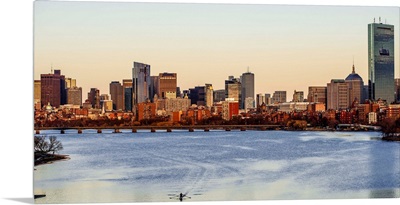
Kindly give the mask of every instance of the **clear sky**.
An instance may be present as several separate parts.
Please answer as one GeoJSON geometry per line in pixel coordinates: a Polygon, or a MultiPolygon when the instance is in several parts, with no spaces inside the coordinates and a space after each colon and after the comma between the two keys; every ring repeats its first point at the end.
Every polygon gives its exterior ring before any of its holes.
{"type": "Polygon", "coordinates": [[[214,89],[224,89],[224,81],[231,75],[238,77],[249,69],[255,76],[255,93],[272,93],[276,90],[286,90],[290,101],[294,90],[302,90],[306,94],[310,85],[326,85],[331,79],[344,78],[350,73],[354,59],[356,70],[367,85],[367,54],[368,50],[367,37],[367,25],[380,17],[382,21],[395,26],[395,43],[396,53],[395,76],[399,78],[399,7],[338,6],[308,6],[224,4],[131,3],[103,2],[59,2],[37,1],[34,5],[34,79],[40,79],[40,74],[50,72],[51,68],[60,69],[65,76],[77,79],[77,85],[83,88],[83,100],[87,99],[87,94],[90,88],[95,87],[102,93],[109,93],[109,82],[132,78],[133,60],[151,65],[151,75],[157,75],[161,72],[178,72],[178,85],[182,90],[207,83],[213,84],[214,89]]]}

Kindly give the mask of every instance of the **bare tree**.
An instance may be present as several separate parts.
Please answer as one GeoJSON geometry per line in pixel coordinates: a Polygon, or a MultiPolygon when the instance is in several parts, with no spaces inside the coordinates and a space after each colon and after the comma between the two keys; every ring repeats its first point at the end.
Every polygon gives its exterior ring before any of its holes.
{"type": "Polygon", "coordinates": [[[53,155],[54,153],[59,151],[63,149],[63,147],[60,141],[59,142],[55,136],[50,136],[49,139],[49,143],[50,141],[49,145],[48,152],[52,152],[53,155]]]}
{"type": "Polygon", "coordinates": [[[59,151],[63,149],[63,147],[60,141],[59,142],[55,136],[51,136],[49,137],[49,141],[50,142],[46,141],[46,136],[44,135],[40,136],[35,136],[34,139],[34,151],[36,152],[45,153],[52,152],[52,154],[59,151]]]}

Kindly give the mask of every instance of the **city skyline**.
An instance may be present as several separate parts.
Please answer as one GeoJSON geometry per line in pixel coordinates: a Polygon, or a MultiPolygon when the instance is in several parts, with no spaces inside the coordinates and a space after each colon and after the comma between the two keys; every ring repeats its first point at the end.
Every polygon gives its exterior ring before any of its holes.
{"type": "MultiPolygon", "coordinates": [[[[193,4],[82,2],[41,2],[35,2],[34,55],[34,80],[42,73],[49,73],[51,69],[59,69],[68,77],[77,79],[77,84],[85,94],[92,88],[98,88],[101,93],[109,93],[108,84],[112,82],[130,78],[133,61],[145,63],[152,66],[152,76],[165,72],[178,73],[178,86],[183,90],[208,83],[213,85],[214,90],[224,89],[224,81],[229,75],[238,76],[246,72],[249,66],[249,71],[255,74],[255,93],[272,93],[277,90],[286,90],[289,96],[295,90],[308,92],[308,86],[325,86],[332,79],[344,79],[352,70],[353,58],[359,75],[366,81],[368,69],[367,55],[368,49],[368,36],[367,25],[380,17],[389,24],[395,25],[395,52],[398,57],[399,7],[324,6],[253,5],[225,4],[193,4]],[[180,15],[191,16],[181,20],[180,15]],[[137,34],[137,30],[144,31],[137,34]]],[[[399,64],[395,58],[395,78],[399,76],[399,64]]]]}

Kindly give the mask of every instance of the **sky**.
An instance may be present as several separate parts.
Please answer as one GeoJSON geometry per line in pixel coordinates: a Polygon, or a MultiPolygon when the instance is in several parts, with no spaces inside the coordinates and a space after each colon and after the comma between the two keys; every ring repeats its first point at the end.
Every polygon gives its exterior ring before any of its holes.
{"type": "MultiPolygon", "coordinates": [[[[353,59],[358,74],[367,82],[367,50],[367,25],[380,18],[389,24],[396,25],[396,53],[399,53],[399,7],[333,6],[291,6],[287,5],[205,4],[110,2],[61,2],[37,1],[34,5],[34,79],[40,79],[40,74],[51,72],[51,68],[60,70],[67,77],[77,79],[77,85],[83,88],[83,100],[87,98],[87,93],[91,87],[99,88],[101,93],[109,93],[109,82],[132,78],[133,61],[151,64],[151,75],[157,75],[162,72],[178,73],[178,86],[183,90],[208,83],[212,84],[215,89],[224,89],[224,81],[231,75],[238,77],[248,70],[255,74],[255,93],[272,93],[277,90],[286,90],[290,101],[294,90],[308,91],[308,86],[317,85],[325,85],[332,79],[344,79],[352,70],[353,59]]],[[[399,78],[399,64],[396,59],[395,76],[399,78]]]]}

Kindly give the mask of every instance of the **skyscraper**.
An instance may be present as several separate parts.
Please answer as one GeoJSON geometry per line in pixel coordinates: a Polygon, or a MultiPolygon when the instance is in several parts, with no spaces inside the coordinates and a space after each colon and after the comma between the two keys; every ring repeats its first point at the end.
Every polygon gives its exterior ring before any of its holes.
{"type": "Polygon", "coordinates": [[[113,102],[113,109],[116,110],[122,110],[123,108],[124,101],[123,100],[123,90],[124,92],[122,85],[118,82],[120,81],[112,81],[109,86],[110,86],[109,90],[110,90],[111,99],[113,102]]]}
{"type": "Polygon", "coordinates": [[[123,79],[122,83],[123,91],[123,108],[121,108],[125,111],[132,111],[132,79],[123,79]],[[129,94],[126,93],[128,92],[129,94]]]}
{"type": "Polygon", "coordinates": [[[394,25],[382,24],[379,17],[379,23],[375,23],[368,24],[368,72],[369,80],[368,78],[369,92],[369,99],[376,100],[380,99],[385,100],[389,103],[394,101],[394,25]]]}
{"type": "Polygon", "coordinates": [[[225,80],[225,100],[229,100],[238,101],[240,107],[242,99],[241,98],[241,83],[239,79],[237,78],[233,78],[233,76],[229,76],[228,80],[225,80]]]}
{"type": "Polygon", "coordinates": [[[36,109],[40,109],[41,105],[40,106],[41,96],[41,81],[39,80],[34,80],[34,104],[36,109]]]}
{"type": "Polygon", "coordinates": [[[58,107],[66,103],[65,77],[65,76],[61,75],[61,71],[59,70],[54,70],[54,74],[41,74],[41,81],[40,79],[41,85],[41,107],[48,104],[49,103],[54,107],[58,107]]]}
{"type": "Polygon", "coordinates": [[[265,94],[260,93],[256,95],[256,107],[259,108],[263,103],[266,104],[265,95],[265,94]]]}
{"type": "MultiPolygon", "coordinates": [[[[254,94],[255,96],[254,89],[254,74],[248,71],[248,72],[242,74],[240,78],[241,86],[241,105],[240,105],[242,109],[245,107],[245,99],[249,98],[249,97],[253,99],[254,101],[254,94]]],[[[251,107],[254,107],[254,103],[253,106],[251,107]]]]}
{"type": "Polygon", "coordinates": [[[68,104],[77,105],[82,105],[82,89],[83,88],[74,86],[74,87],[67,88],[67,102],[68,104]]]}
{"type": "Polygon", "coordinates": [[[349,84],[344,81],[346,80],[340,79],[332,79],[330,83],[327,84],[327,109],[339,110],[340,109],[347,109],[349,106],[349,93],[348,88],[349,84]]]}
{"type": "Polygon", "coordinates": [[[132,71],[132,75],[133,101],[132,99],[133,107],[133,111],[136,116],[136,107],[138,103],[146,102],[147,99],[151,100],[153,96],[150,96],[151,85],[150,72],[150,65],[145,64],[137,62],[134,62],[133,65],[132,71]]]}
{"type": "Polygon", "coordinates": [[[225,90],[223,89],[219,89],[221,90],[214,90],[213,93],[213,101],[216,102],[224,101],[225,99],[225,90]]]}
{"type": "Polygon", "coordinates": [[[213,105],[213,89],[212,84],[205,84],[205,106],[206,104],[207,108],[211,108],[213,105]]]}
{"type": "Polygon", "coordinates": [[[158,77],[158,87],[157,94],[159,98],[176,98],[177,78],[177,74],[175,73],[171,73],[163,72],[165,73],[160,73],[158,77]]]}
{"type": "Polygon", "coordinates": [[[91,104],[92,108],[100,109],[100,91],[96,88],[91,88],[89,93],[88,94],[88,100],[91,104]]]}

